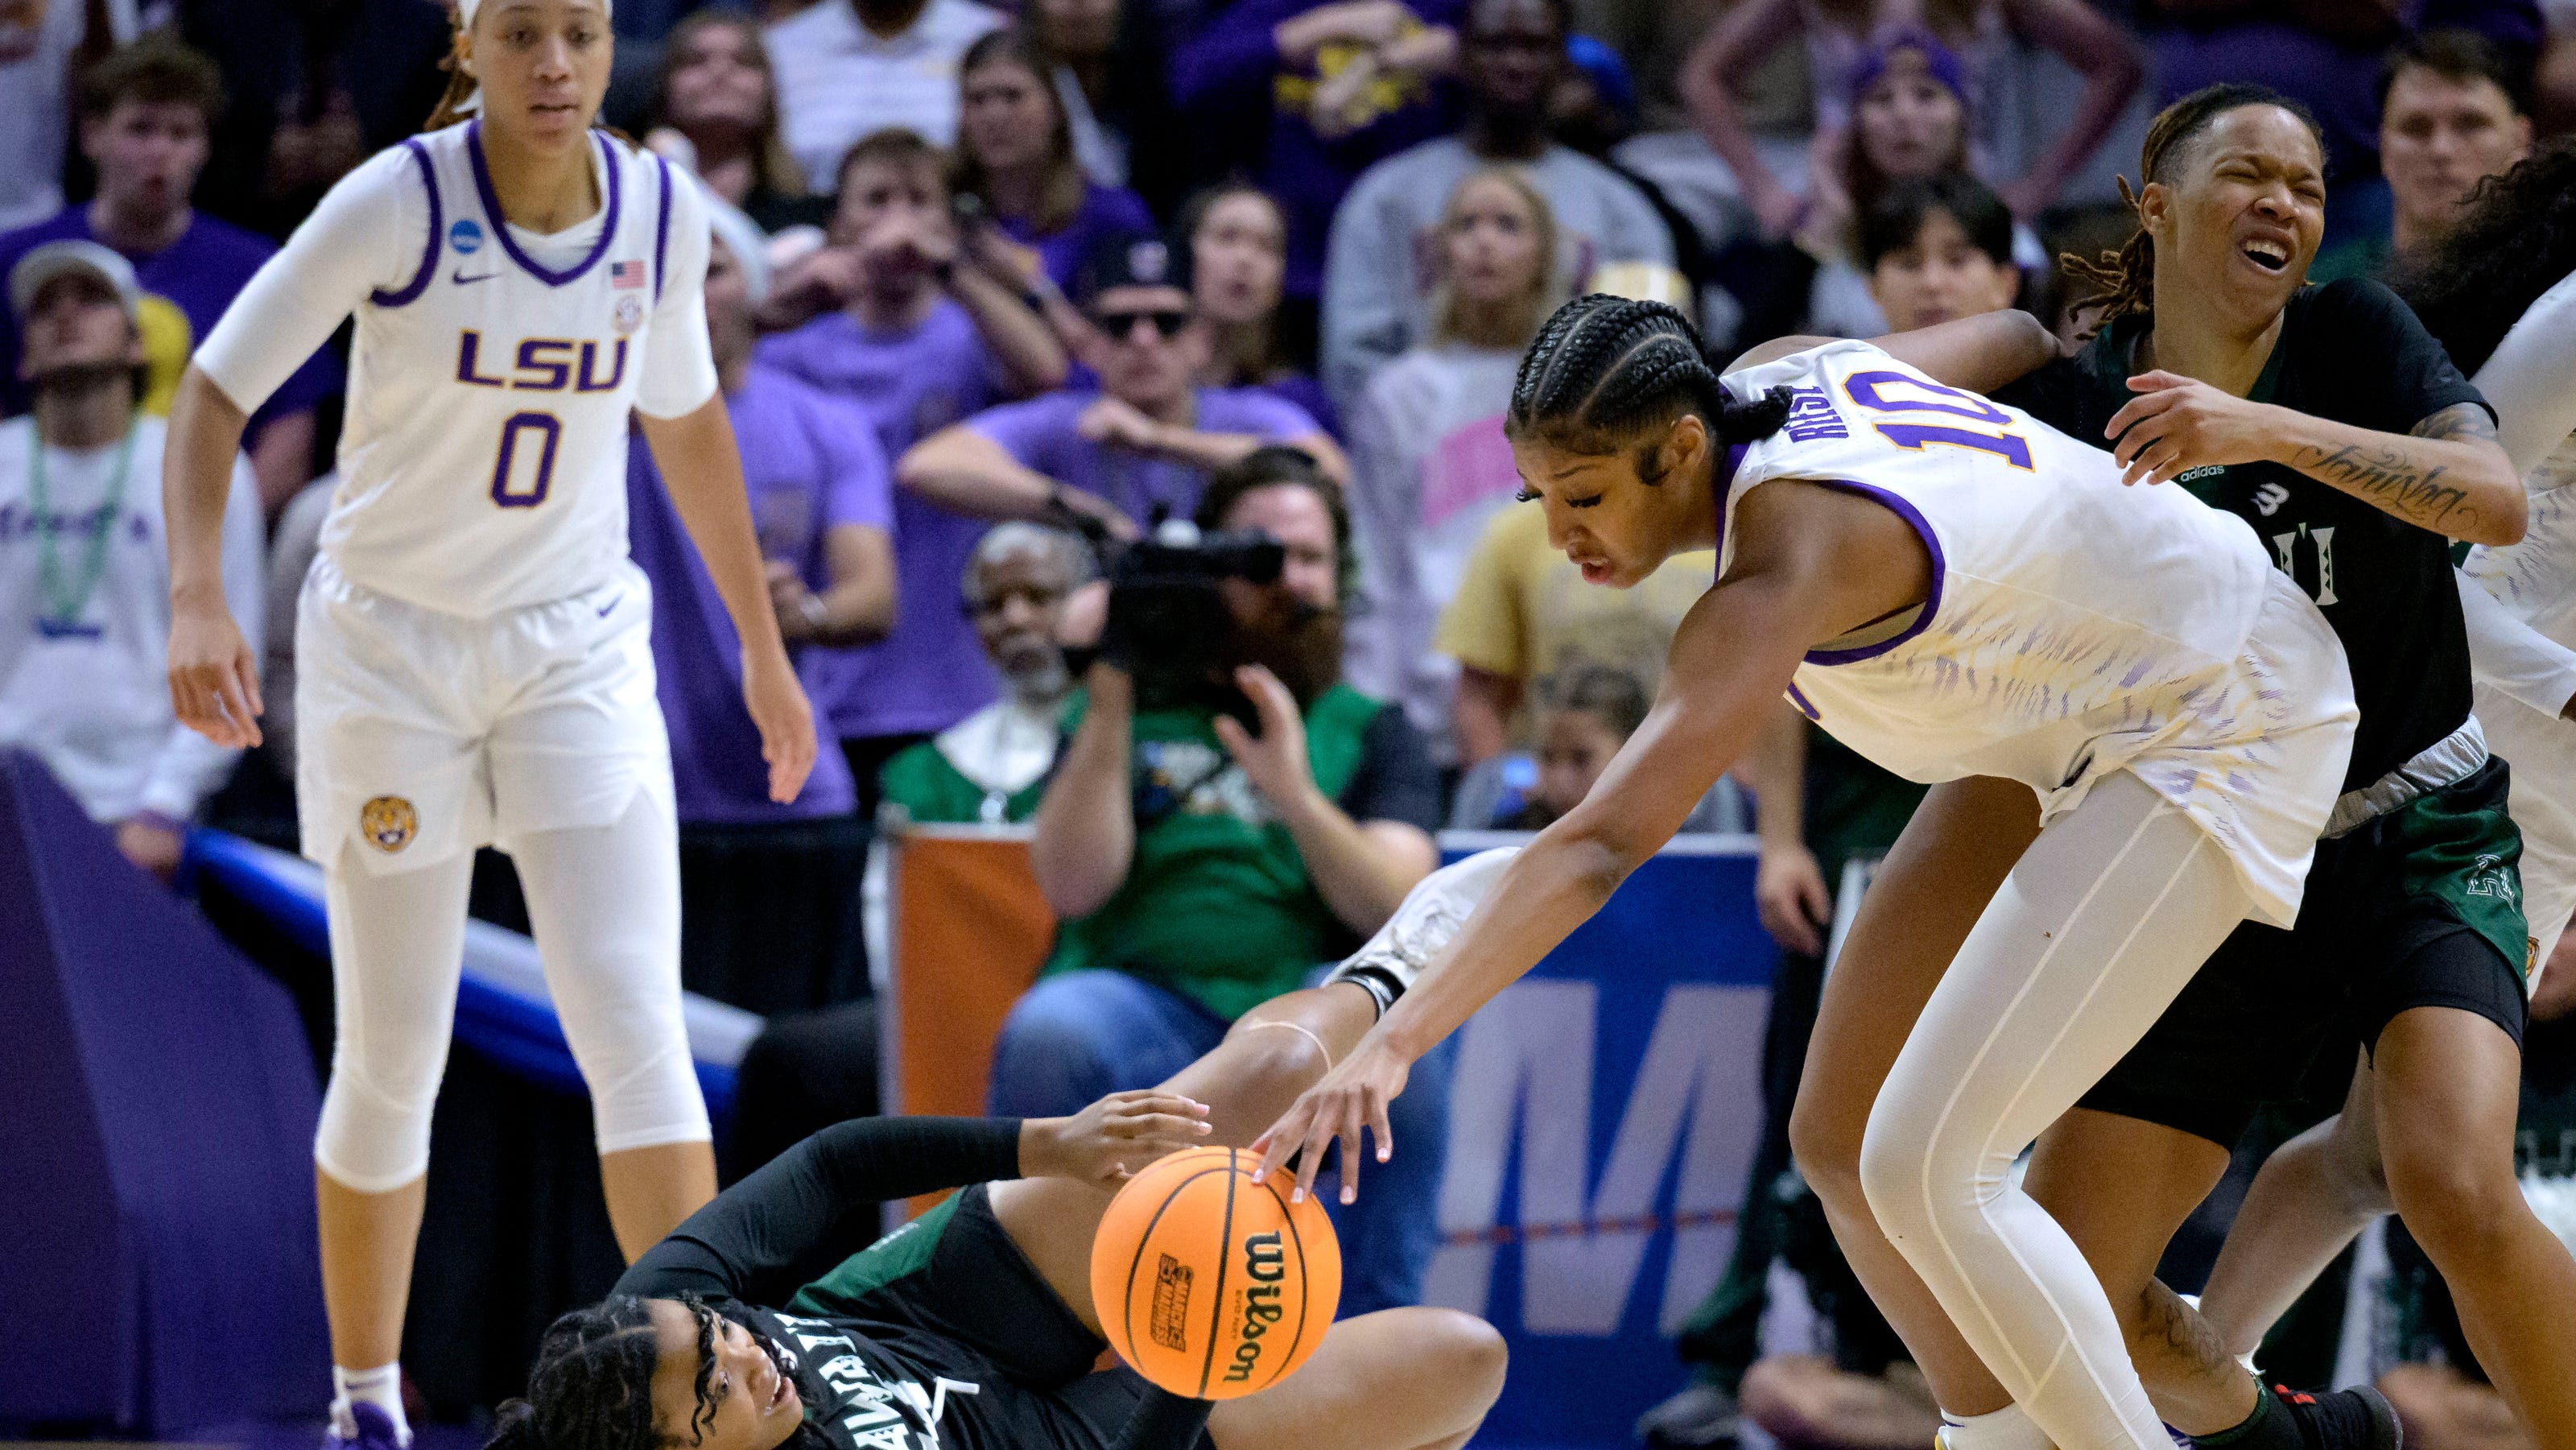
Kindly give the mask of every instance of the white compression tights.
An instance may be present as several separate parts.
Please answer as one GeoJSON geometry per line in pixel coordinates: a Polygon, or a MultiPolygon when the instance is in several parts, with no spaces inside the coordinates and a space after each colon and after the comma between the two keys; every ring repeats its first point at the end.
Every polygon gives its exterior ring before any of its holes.
{"type": "Polygon", "coordinates": [[[2043,830],[1979,919],[1906,1042],[1869,1116],[1860,1165],[1866,1198],[1880,1225],[2011,1396],[2062,1450],[2171,1450],[2130,1360],[2114,1312],[2088,1263],[2060,1225],[2008,1179],[2014,1158],[2132,1048],[2253,904],[2226,855],[2189,819],[2125,771],[2102,781],[2075,811],[2043,830]]]}
{"type": "MultiPolygon", "coordinates": [[[[679,976],[676,824],[668,805],[641,793],[611,826],[536,832],[512,843],[549,991],[591,1095],[599,1150],[604,1153],[710,1138],[709,1122],[684,1034],[679,976]]],[[[432,1111],[449,1044],[461,967],[471,857],[380,877],[346,856],[325,874],[338,1035],[315,1148],[316,1163],[335,1180],[360,1192],[387,1192],[419,1177],[427,1168],[432,1111]]]]}

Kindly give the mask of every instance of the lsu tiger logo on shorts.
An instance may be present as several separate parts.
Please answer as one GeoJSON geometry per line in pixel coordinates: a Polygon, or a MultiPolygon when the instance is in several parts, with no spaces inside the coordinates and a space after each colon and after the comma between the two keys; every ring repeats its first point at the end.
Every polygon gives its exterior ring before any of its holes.
{"type": "Polygon", "coordinates": [[[413,804],[404,797],[387,795],[370,798],[360,807],[359,822],[361,834],[368,843],[384,854],[398,853],[410,843],[417,833],[417,817],[413,804]]]}

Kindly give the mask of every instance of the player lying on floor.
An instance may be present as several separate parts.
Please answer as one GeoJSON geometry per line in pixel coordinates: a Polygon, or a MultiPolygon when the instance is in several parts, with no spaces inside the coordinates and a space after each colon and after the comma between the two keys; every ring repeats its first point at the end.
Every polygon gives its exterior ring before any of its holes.
{"type": "Polygon", "coordinates": [[[854,1120],[819,1132],[726,1191],[646,1253],[600,1304],[563,1315],[544,1335],[526,1399],[505,1404],[492,1450],[638,1450],[675,1441],[702,1450],[932,1450],[942,1444],[968,1450],[1280,1450],[1317,1443],[1348,1450],[1458,1450],[1501,1390],[1505,1350],[1491,1326],[1454,1310],[1386,1310],[1333,1324],[1310,1362],[1278,1386],[1215,1406],[1152,1389],[1130,1369],[1093,1370],[1104,1347],[1084,1261],[1068,1274],[1035,1263],[993,1207],[1001,1188],[1048,1184],[1067,1231],[1091,1234],[1116,1182],[1161,1154],[1208,1141],[1207,1107],[1165,1090],[1115,1093],[1072,1117],[1052,1119],[883,1118],[854,1120]],[[962,1187],[964,1191],[810,1283],[780,1282],[780,1272],[826,1241],[852,1206],[962,1187]]]}

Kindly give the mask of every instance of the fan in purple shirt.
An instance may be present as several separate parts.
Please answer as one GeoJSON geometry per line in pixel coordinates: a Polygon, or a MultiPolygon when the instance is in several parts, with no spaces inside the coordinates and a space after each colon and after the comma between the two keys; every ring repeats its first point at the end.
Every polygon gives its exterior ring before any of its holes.
{"type": "Polygon", "coordinates": [[[1388,155],[1455,130],[1453,104],[1438,80],[1454,60],[1465,0],[1237,0],[1172,58],[1173,99],[1197,142],[1224,153],[1206,159],[1211,175],[1247,167],[1269,194],[1281,200],[1290,221],[1286,286],[1289,297],[1310,302],[1319,295],[1329,218],[1359,173],[1388,155]]]}
{"type": "MultiPolygon", "coordinates": [[[[894,129],[865,136],[844,157],[829,245],[784,273],[762,315],[773,326],[814,319],[760,343],[757,359],[854,404],[869,417],[889,460],[918,440],[994,403],[1060,386],[1067,374],[1065,352],[1046,322],[1019,296],[1020,280],[982,235],[961,238],[952,222],[942,155],[911,131],[894,129]]],[[[959,588],[966,563],[986,525],[905,490],[895,495],[894,526],[901,607],[890,637],[869,648],[808,650],[803,668],[816,710],[852,757],[864,812],[872,808],[876,766],[897,750],[957,722],[997,697],[1000,687],[976,640],[959,588]]]]}
{"type": "Polygon", "coordinates": [[[1141,199],[1126,189],[1089,182],[1077,161],[1069,117],[1047,76],[1047,64],[1021,32],[1008,28],[985,36],[968,49],[960,68],[959,191],[977,202],[1010,241],[1034,253],[1034,259],[1055,288],[1070,288],[1080,260],[1102,236],[1151,229],[1156,223],[1141,199]]]}
{"type": "MultiPolygon", "coordinates": [[[[0,237],[0,276],[36,246],[67,239],[100,242],[128,258],[144,291],[143,324],[150,384],[143,407],[162,414],[194,348],[275,248],[270,240],[194,211],[189,199],[210,154],[210,136],[225,107],[222,79],[212,60],[157,33],[117,50],[82,77],[80,142],[98,177],[97,199],[0,237]]],[[[338,360],[326,349],[316,353],[254,414],[246,446],[267,512],[273,513],[313,475],[315,405],[341,388],[338,360]]],[[[17,370],[19,339],[13,318],[0,318],[0,414],[24,411],[29,401],[17,370]]]]}
{"type": "MultiPolygon", "coordinates": [[[[866,847],[851,777],[838,752],[823,751],[798,798],[784,805],[770,801],[759,733],[742,705],[740,639],[646,449],[634,449],[628,464],[629,534],[632,556],[652,582],[656,686],[668,731],[681,834],[684,977],[691,988],[763,1013],[819,1007],[857,992],[863,979],[849,910],[866,847]]],[[[745,222],[735,237],[720,219],[705,286],[708,329],[782,635],[800,651],[800,672],[810,674],[819,647],[882,640],[897,612],[890,478],[876,434],[853,406],[753,360],[750,310],[762,280],[736,258],[757,248],[745,222]]]]}
{"type": "Polygon", "coordinates": [[[1080,304],[1097,340],[1087,361],[1101,378],[1099,391],[1063,392],[992,409],[917,444],[899,462],[901,484],[952,509],[991,518],[1089,516],[1119,534],[1131,534],[1159,510],[1185,519],[1194,511],[1209,474],[1267,444],[1286,444],[1310,452],[1337,483],[1347,476],[1342,452],[1308,413],[1259,388],[1211,389],[1192,383],[1207,365],[1212,340],[1193,296],[1190,251],[1142,234],[1106,239],[1086,256],[1079,279],[1080,304]]]}

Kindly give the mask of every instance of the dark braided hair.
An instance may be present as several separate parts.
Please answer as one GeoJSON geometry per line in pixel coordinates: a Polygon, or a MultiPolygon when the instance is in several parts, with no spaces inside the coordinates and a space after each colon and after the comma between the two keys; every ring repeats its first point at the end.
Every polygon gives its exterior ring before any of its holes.
{"type": "MultiPolygon", "coordinates": [[[[2323,152],[2324,136],[2314,116],[2303,104],[2262,85],[2228,82],[2202,88],[2169,105],[2153,119],[2141,147],[2140,185],[2169,181],[2189,145],[2227,113],[2252,106],[2274,106],[2300,120],[2323,152]]],[[[2060,266],[2071,277],[2097,289],[2076,306],[2076,311],[2100,307],[2094,330],[2126,314],[2151,314],[2155,258],[2153,240],[2142,224],[2125,245],[2089,261],[2073,253],[2060,254],[2060,266]]],[[[2136,211],[2139,203],[2125,176],[2116,179],[2123,201],[2136,211]]]]}
{"type": "MultiPolygon", "coordinates": [[[[644,1298],[616,1295],[596,1305],[568,1312],[556,1319],[542,1337],[525,1398],[509,1400],[499,1408],[497,1431],[485,1450],[659,1450],[664,1444],[697,1444],[715,1411],[711,1390],[719,1314],[691,1295],[678,1299],[695,1321],[698,1364],[694,1385],[696,1404],[685,1433],[657,1425],[651,1390],[660,1350],[644,1298]]],[[[762,1347],[776,1358],[776,1351],[763,1340],[762,1347]]]]}
{"type": "Polygon", "coordinates": [[[2478,371],[2530,303],[2576,268],[2576,138],[2559,138],[2506,172],[2479,182],[2458,225],[2423,262],[2399,276],[2397,288],[2464,374],[2478,371]]]}
{"type": "MultiPolygon", "coordinates": [[[[1548,318],[1520,364],[1506,418],[1506,434],[1593,456],[1610,454],[1648,430],[1666,426],[1686,412],[1699,415],[1717,446],[1757,440],[1777,431],[1787,419],[1789,390],[1780,387],[1751,402],[1738,400],[1724,387],[1689,319],[1669,304],[1593,293],[1562,305],[1548,318]]],[[[1661,482],[1659,450],[1651,440],[1638,461],[1639,478],[1650,485],[1661,482]]]]}

